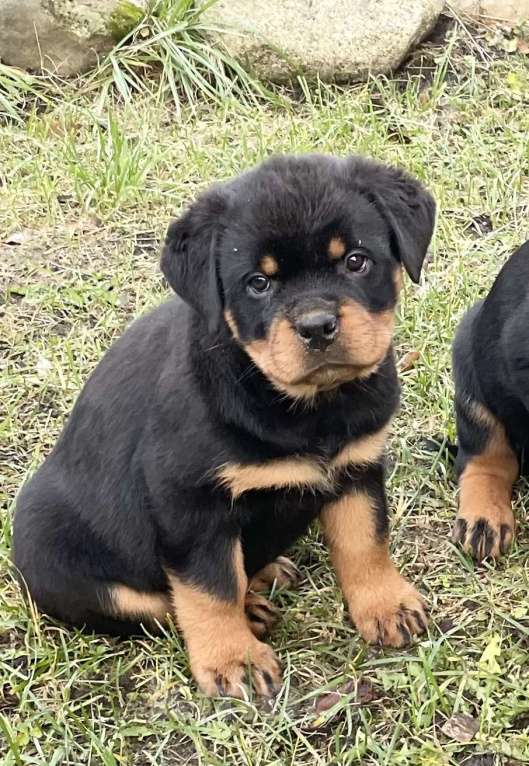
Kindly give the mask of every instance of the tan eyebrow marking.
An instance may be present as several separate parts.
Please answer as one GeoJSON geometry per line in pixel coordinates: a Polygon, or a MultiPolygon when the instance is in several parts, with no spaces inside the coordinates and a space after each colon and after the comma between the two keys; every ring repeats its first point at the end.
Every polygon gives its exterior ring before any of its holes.
{"type": "Polygon", "coordinates": [[[346,245],[341,237],[334,237],[329,241],[328,248],[328,255],[332,260],[336,260],[341,258],[345,255],[346,249],[346,245]]]}
{"type": "Polygon", "coordinates": [[[265,255],[260,259],[259,266],[261,271],[268,276],[275,276],[279,270],[279,266],[277,260],[273,256],[269,255],[265,255]]]}

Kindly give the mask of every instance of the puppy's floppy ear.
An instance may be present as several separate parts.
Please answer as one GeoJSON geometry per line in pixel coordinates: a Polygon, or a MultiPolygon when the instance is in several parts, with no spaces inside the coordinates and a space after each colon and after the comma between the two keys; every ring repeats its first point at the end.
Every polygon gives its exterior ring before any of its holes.
{"type": "Polygon", "coordinates": [[[371,198],[392,231],[392,248],[413,281],[418,283],[426,253],[434,230],[436,205],[433,197],[417,179],[402,170],[363,160],[358,164],[364,166],[364,173],[360,167],[355,168],[363,177],[364,193],[371,198]]]}
{"type": "Polygon", "coordinates": [[[217,247],[221,231],[220,217],[227,207],[226,196],[219,186],[201,195],[180,218],[170,224],[166,236],[161,258],[161,269],[169,284],[175,292],[207,321],[209,331],[213,332],[219,327],[222,313],[222,293],[217,271],[217,247]]]}

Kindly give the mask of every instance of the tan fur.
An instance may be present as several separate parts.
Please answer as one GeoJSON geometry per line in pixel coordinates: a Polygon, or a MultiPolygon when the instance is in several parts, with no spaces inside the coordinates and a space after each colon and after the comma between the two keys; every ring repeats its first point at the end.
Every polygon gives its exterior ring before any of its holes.
{"type": "Polygon", "coordinates": [[[252,669],[252,680],[257,693],[265,695],[271,693],[262,672],[267,673],[275,684],[280,683],[280,668],[272,648],[258,641],[250,629],[245,613],[245,601],[248,582],[244,569],[241,545],[238,541],[234,547],[233,566],[237,582],[237,599],[233,602],[223,601],[191,584],[183,582],[172,573],[168,573],[171,589],[175,618],[183,634],[188,650],[192,672],[202,691],[209,696],[214,696],[222,692],[230,696],[241,697],[245,695],[244,676],[249,665],[252,669]]]}
{"type": "Polygon", "coordinates": [[[375,512],[371,498],[364,493],[346,495],[326,506],[321,515],[322,526],[329,546],[333,563],[352,618],[358,630],[368,642],[379,642],[393,646],[402,646],[410,636],[422,632],[426,619],[422,597],[399,573],[390,558],[387,543],[377,540],[375,528],[375,512]]]}
{"type": "Polygon", "coordinates": [[[267,338],[262,340],[255,340],[245,345],[246,351],[264,373],[269,376],[272,381],[280,384],[293,385],[303,376],[306,362],[305,350],[290,322],[284,317],[278,317],[272,321],[267,338]]]}
{"type": "Polygon", "coordinates": [[[332,461],[331,465],[333,469],[339,469],[351,464],[362,465],[373,463],[377,461],[383,453],[387,439],[389,428],[389,424],[380,430],[372,434],[362,437],[351,442],[342,449],[332,461]]]}
{"type": "Polygon", "coordinates": [[[339,260],[345,255],[346,251],[346,246],[342,238],[338,237],[334,237],[329,241],[328,250],[328,254],[331,260],[339,260]]]}
{"type": "Polygon", "coordinates": [[[291,560],[284,556],[280,556],[274,561],[267,565],[253,576],[249,584],[249,589],[252,591],[261,592],[270,590],[273,586],[279,589],[284,588],[291,588],[297,584],[299,577],[299,573],[297,568],[291,560]]]}
{"type": "Polygon", "coordinates": [[[146,619],[152,622],[156,621],[163,623],[166,621],[167,615],[171,613],[171,603],[169,597],[162,593],[155,593],[141,592],[122,584],[116,584],[111,587],[110,594],[113,610],[115,614],[122,618],[141,619],[146,619]]]}
{"type": "Polygon", "coordinates": [[[252,490],[265,489],[295,488],[304,489],[324,489],[330,487],[329,477],[321,466],[314,460],[307,458],[296,457],[268,461],[261,464],[249,464],[245,465],[232,463],[222,466],[217,473],[220,483],[229,488],[233,497],[238,498],[245,492],[252,490]]]}
{"type": "Polygon", "coordinates": [[[224,317],[233,336],[237,340],[239,340],[239,333],[234,319],[231,313],[227,309],[224,313],[224,317]]]}
{"type": "MultiPolygon", "coordinates": [[[[500,556],[502,551],[501,529],[505,524],[503,547],[507,548],[512,541],[515,527],[515,520],[512,508],[512,489],[518,474],[518,462],[515,454],[509,444],[502,424],[482,405],[476,402],[470,402],[467,411],[474,420],[485,425],[489,430],[489,439],[482,453],[471,458],[466,465],[459,479],[460,494],[458,518],[466,522],[466,535],[462,542],[464,549],[468,551],[472,549],[471,540],[474,527],[479,520],[486,520],[494,536],[490,555],[496,558],[500,556]]],[[[485,554],[485,537],[477,550],[477,558],[482,559],[485,554]]]]}
{"type": "Polygon", "coordinates": [[[385,357],[391,344],[394,330],[394,309],[378,312],[370,312],[364,307],[353,301],[347,301],[340,309],[340,320],[341,330],[339,339],[352,363],[364,369],[367,374],[371,374],[385,357]]]}
{"type": "Polygon", "coordinates": [[[279,265],[277,261],[273,256],[269,255],[265,255],[260,259],[259,266],[260,270],[267,276],[272,277],[278,274],[279,270],[279,265]]]}

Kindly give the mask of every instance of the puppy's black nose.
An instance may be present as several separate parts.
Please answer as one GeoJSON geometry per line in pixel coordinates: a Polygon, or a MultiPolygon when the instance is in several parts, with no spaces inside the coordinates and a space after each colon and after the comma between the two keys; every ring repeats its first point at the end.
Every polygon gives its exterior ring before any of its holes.
{"type": "Polygon", "coordinates": [[[295,325],[297,333],[311,350],[318,350],[323,351],[332,343],[336,336],[338,329],[338,321],[337,316],[333,313],[322,311],[305,313],[296,320],[295,325]]]}

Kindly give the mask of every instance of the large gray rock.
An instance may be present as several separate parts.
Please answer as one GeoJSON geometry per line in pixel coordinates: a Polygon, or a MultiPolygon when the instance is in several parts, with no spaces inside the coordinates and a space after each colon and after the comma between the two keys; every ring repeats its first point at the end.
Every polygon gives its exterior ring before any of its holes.
{"type": "Polygon", "coordinates": [[[529,20],[529,0],[450,0],[448,7],[453,9],[457,13],[469,15],[477,17],[481,16],[487,20],[506,22],[511,25],[515,25],[529,20]]]}
{"type": "Polygon", "coordinates": [[[299,73],[318,77],[325,81],[343,82],[365,78],[369,73],[384,73],[396,69],[415,45],[432,29],[444,5],[443,0],[221,0],[208,11],[210,22],[227,28],[221,35],[231,53],[265,79],[282,82],[299,73]]]}
{"type": "Polygon", "coordinates": [[[96,63],[98,56],[109,51],[115,44],[117,38],[128,31],[127,24],[134,24],[134,10],[140,12],[144,5],[143,0],[0,0],[0,59],[3,63],[29,70],[47,70],[63,76],[73,75],[88,69],[96,63]]]}

